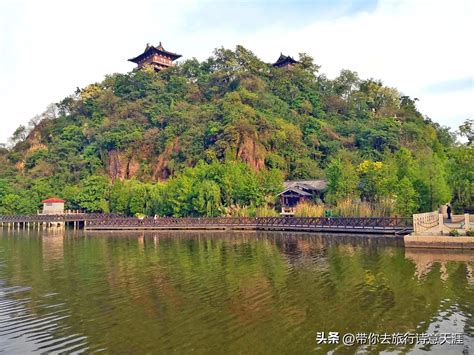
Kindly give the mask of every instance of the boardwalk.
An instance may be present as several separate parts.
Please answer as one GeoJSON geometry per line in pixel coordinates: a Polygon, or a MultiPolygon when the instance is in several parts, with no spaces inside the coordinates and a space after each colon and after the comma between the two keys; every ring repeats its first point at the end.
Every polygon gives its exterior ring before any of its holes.
{"type": "Polygon", "coordinates": [[[132,217],[104,214],[66,214],[64,215],[42,215],[20,216],[0,216],[0,222],[3,227],[14,228],[28,228],[32,225],[40,225],[61,224],[77,228],[100,230],[191,230],[195,229],[208,230],[219,229],[252,230],[293,231],[324,232],[362,233],[381,234],[406,234],[412,231],[412,218],[369,218],[347,217],[334,217],[330,218],[320,217],[228,217],[202,218],[173,218],[169,217],[140,219],[132,217]]]}

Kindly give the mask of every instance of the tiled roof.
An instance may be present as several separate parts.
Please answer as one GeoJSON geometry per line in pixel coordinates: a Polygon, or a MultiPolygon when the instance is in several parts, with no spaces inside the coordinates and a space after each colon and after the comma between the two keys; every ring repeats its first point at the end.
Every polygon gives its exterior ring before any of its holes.
{"type": "Polygon", "coordinates": [[[48,198],[50,199],[46,199],[41,202],[43,203],[64,203],[65,201],[65,200],[57,198],[48,198]]]}
{"type": "Polygon", "coordinates": [[[164,48],[160,42],[158,46],[154,46],[147,44],[147,45],[144,52],[136,57],[129,59],[129,61],[137,63],[147,56],[153,52],[156,53],[161,53],[166,55],[170,57],[174,60],[180,58],[182,55],[167,51],[164,48]]]}
{"type": "Polygon", "coordinates": [[[324,191],[327,187],[327,181],[322,179],[318,179],[320,180],[303,180],[285,181],[284,184],[285,189],[292,187],[296,187],[300,189],[311,190],[324,191]]]}

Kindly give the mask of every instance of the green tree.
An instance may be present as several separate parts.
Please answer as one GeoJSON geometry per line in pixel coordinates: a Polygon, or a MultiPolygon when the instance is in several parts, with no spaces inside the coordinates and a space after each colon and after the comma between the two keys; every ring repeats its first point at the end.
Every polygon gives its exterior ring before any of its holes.
{"type": "Polygon", "coordinates": [[[459,128],[459,132],[458,133],[461,137],[465,137],[467,139],[467,143],[470,147],[474,141],[474,120],[471,119],[467,119],[459,128]]]}
{"type": "Polygon", "coordinates": [[[326,174],[328,182],[327,197],[328,202],[333,203],[349,198],[352,198],[356,196],[356,191],[359,181],[359,180],[355,167],[348,161],[344,161],[340,159],[333,159],[328,166],[326,170],[326,174]]]}
{"type": "Polygon", "coordinates": [[[5,179],[0,179],[0,201],[7,195],[12,192],[12,188],[10,183],[5,179]]]}
{"type": "Polygon", "coordinates": [[[462,212],[465,210],[470,210],[474,209],[474,153],[472,145],[467,146],[459,146],[451,150],[448,166],[449,175],[448,177],[449,185],[451,189],[453,197],[453,205],[458,212],[462,212]]]}
{"type": "Polygon", "coordinates": [[[419,166],[417,172],[417,178],[414,185],[420,199],[420,207],[422,211],[432,211],[437,209],[439,205],[444,204],[451,201],[451,194],[446,179],[446,169],[445,164],[437,155],[432,153],[429,151],[425,151],[423,157],[418,161],[419,166]]]}
{"type": "Polygon", "coordinates": [[[407,177],[403,177],[400,181],[397,187],[396,202],[396,212],[402,216],[410,216],[417,211],[419,207],[418,202],[418,195],[411,182],[407,177]]]}
{"type": "MultiPolygon", "coordinates": [[[[472,120],[466,120],[457,133],[468,140],[468,145],[456,144],[450,131],[422,115],[416,107],[416,99],[405,96],[375,79],[361,80],[357,73],[345,70],[334,80],[327,79],[311,56],[301,53],[298,64],[287,70],[270,66],[243,46],[232,49],[220,48],[206,61],[191,59],[158,73],[151,68],[109,75],[102,81],[78,90],[33,120],[27,128],[21,127],[15,133],[9,147],[0,145],[0,179],[5,179],[11,189],[0,188],[2,199],[9,194],[22,197],[18,210],[35,211],[42,197],[53,195],[66,198],[68,208],[85,208],[90,211],[107,211],[109,203],[112,211],[129,214],[133,212],[177,216],[225,213],[233,206],[254,211],[268,203],[272,204],[283,179],[323,178],[328,170],[330,183],[329,199],[334,201],[349,196],[356,199],[360,196],[375,205],[385,201],[392,203],[398,194],[398,182],[406,177],[415,189],[420,210],[427,210],[449,200],[451,190],[455,207],[461,209],[471,204],[471,180],[467,163],[469,151],[457,152],[458,147],[472,146],[472,120]],[[361,173],[353,170],[364,160],[383,163],[382,168],[361,173]],[[125,179],[112,185],[109,196],[108,181],[125,179]],[[211,188],[207,192],[202,186],[205,182],[211,188]]],[[[13,207],[14,196],[6,200],[13,207]]]]}
{"type": "Polygon", "coordinates": [[[110,210],[115,213],[124,214],[128,214],[130,210],[129,211],[130,197],[130,190],[128,181],[123,182],[118,178],[114,183],[111,189],[110,196],[110,210]]]}
{"type": "Polygon", "coordinates": [[[109,190],[108,181],[106,177],[102,176],[92,175],[85,179],[84,180],[81,185],[81,189],[77,197],[77,201],[81,208],[85,209],[89,212],[108,212],[109,210],[108,204],[109,190]]]}
{"type": "Polygon", "coordinates": [[[147,210],[147,203],[148,195],[146,185],[138,181],[131,180],[130,196],[129,207],[130,214],[134,215],[139,214],[146,214],[147,210]]]}
{"type": "Polygon", "coordinates": [[[0,215],[20,215],[35,214],[37,211],[37,202],[33,199],[29,199],[28,192],[23,190],[18,193],[9,193],[4,196],[0,202],[0,215]]]}
{"type": "Polygon", "coordinates": [[[214,181],[206,180],[200,183],[196,188],[196,196],[193,201],[196,211],[199,215],[203,215],[209,217],[213,217],[221,215],[222,209],[221,194],[220,187],[214,181]]]}

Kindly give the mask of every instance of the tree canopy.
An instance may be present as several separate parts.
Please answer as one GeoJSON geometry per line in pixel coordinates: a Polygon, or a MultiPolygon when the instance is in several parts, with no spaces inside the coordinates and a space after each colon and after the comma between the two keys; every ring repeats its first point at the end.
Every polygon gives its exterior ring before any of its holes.
{"type": "Polygon", "coordinates": [[[265,63],[244,47],[238,45],[235,50],[219,48],[205,62],[191,59],[158,73],[151,68],[109,75],[101,82],[85,86],[32,119],[28,127],[20,126],[12,136],[9,148],[0,148],[0,214],[34,213],[42,199],[54,195],[67,198],[67,207],[95,211],[168,215],[201,215],[214,216],[226,213],[235,206],[257,207],[274,203],[274,196],[281,190],[283,179],[327,178],[329,182],[328,203],[348,198],[376,203],[391,201],[394,213],[406,215],[415,211],[427,211],[452,200],[457,209],[470,209],[473,203],[472,120],[467,120],[458,131],[469,142],[462,144],[456,141],[452,132],[423,116],[416,107],[417,100],[383,84],[380,80],[359,78],[357,73],[344,69],[335,80],[328,79],[309,55],[301,53],[299,63],[288,69],[279,69],[265,63]]]}

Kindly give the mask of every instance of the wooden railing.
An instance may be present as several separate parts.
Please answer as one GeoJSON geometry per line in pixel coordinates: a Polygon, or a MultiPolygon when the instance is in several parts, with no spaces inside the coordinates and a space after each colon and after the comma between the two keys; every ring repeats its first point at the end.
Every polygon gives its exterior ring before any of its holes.
{"type": "Polygon", "coordinates": [[[261,230],[336,230],[345,230],[354,232],[371,230],[374,231],[388,231],[411,230],[412,226],[411,222],[411,218],[358,218],[336,217],[332,218],[316,217],[229,217],[203,218],[145,218],[141,220],[136,218],[126,217],[121,218],[101,219],[89,220],[87,226],[92,229],[128,229],[132,228],[143,229],[181,229],[234,227],[261,230]]]}
{"type": "Polygon", "coordinates": [[[0,215],[0,223],[11,223],[46,222],[63,222],[86,221],[100,219],[122,218],[122,215],[114,214],[90,213],[75,213],[71,214],[59,214],[51,215],[47,214],[31,215],[0,215]]]}
{"type": "Polygon", "coordinates": [[[315,231],[336,231],[359,232],[369,231],[374,232],[384,232],[412,231],[412,218],[384,218],[334,217],[329,218],[323,217],[294,217],[290,216],[278,217],[219,217],[211,218],[187,217],[181,218],[167,217],[155,218],[147,217],[142,219],[112,214],[65,214],[63,215],[36,215],[14,216],[0,216],[0,224],[18,224],[58,222],[83,222],[87,229],[165,229],[208,229],[219,228],[265,230],[292,230],[315,231]]]}

